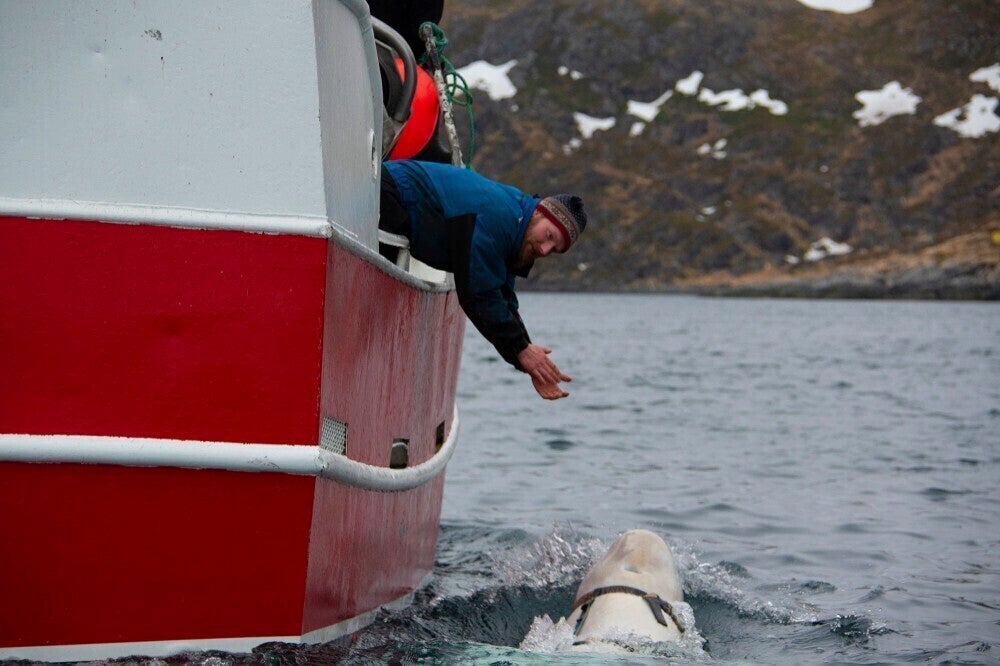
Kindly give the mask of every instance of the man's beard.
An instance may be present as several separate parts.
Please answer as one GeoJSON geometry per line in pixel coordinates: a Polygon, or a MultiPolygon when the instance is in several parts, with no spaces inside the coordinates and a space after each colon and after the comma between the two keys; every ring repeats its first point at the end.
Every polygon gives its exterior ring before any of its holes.
{"type": "Polygon", "coordinates": [[[511,267],[520,272],[524,272],[528,270],[532,267],[535,260],[535,255],[532,247],[526,238],[522,243],[517,259],[512,263],[511,267]]]}
{"type": "Polygon", "coordinates": [[[529,241],[532,229],[536,226],[538,222],[537,218],[533,217],[529,222],[519,250],[517,258],[512,267],[521,270],[530,269],[537,257],[534,246],[529,241]]]}

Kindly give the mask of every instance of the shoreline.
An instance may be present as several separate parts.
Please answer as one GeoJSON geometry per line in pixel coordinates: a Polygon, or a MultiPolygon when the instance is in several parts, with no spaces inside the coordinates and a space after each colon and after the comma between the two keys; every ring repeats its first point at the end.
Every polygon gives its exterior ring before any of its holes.
{"type": "Polygon", "coordinates": [[[563,277],[525,286],[526,291],[565,291],[682,294],[723,297],[790,298],[828,299],[945,300],[1000,301],[1000,245],[995,234],[986,230],[965,234],[910,252],[837,258],[812,265],[787,268],[768,268],[740,275],[722,271],[669,282],[649,281],[613,284],[605,280],[590,281],[563,277]]]}

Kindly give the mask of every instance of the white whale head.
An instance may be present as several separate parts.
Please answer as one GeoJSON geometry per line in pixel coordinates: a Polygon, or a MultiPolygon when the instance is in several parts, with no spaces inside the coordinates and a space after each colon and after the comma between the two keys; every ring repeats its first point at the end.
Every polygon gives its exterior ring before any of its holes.
{"type": "Polygon", "coordinates": [[[679,640],[683,630],[669,604],[683,601],[682,585],[673,555],[668,545],[658,535],[646,530],[632,530],[622,534],[583,579],[576,593],[574,610],[566,620],[576,631],[577,643],[585,644],[609,640],[611,636],[629,634],[658,642],[679,640]],[[659,605],[661,612],[655,613],[653,605],[659,605]]]}

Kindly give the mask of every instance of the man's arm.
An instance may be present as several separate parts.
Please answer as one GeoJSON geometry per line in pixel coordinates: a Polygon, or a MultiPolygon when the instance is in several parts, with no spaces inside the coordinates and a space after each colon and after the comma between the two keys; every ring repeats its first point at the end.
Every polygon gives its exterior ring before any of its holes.
{"type": "Polygon", "coordinates": [[[506,283],[506,269],[503,256],[491,257],[486,249],[474,245],[473,236],[477,216],[470,215],[449,220],[453,233],[450,243],[457,295],[464,310],[472,323],[508,363],[530,375],[536,391],[545,399],[557,399],[569,395],[558,386],[559,381],[570,381],[547,356],[551,351],[532,343],[518,311],[516,295],[506,283]]]}
{"type": "Polygon", "coordinates": [[[505,294],[506,288],[493,289],[476,293],[472,291],[470,281],[456,271],[455,278],[458,298],[469,319],[480,332],[497,350],[501,357],[516,368],[522,369],[518,357],[522,351],[532,346],[529,335],[516,309],[512,308],[505,294]]]}
{"type": "Polygon", "coordinates": [[[470,295],[466,293],[463,303],[463,292],[467,292],[456,275],[456,288],[460,300],[469,318],[480,332],[496,347],[501,356],[516,368],[530,374],[535,391],[545,399],[558,399],[570,395],[559,386],[559,382],[568,382],[572,379],[560,371],[549,357],[550,349],[531,343],[517,310],[504,295],[505,289],[470,295]]]}

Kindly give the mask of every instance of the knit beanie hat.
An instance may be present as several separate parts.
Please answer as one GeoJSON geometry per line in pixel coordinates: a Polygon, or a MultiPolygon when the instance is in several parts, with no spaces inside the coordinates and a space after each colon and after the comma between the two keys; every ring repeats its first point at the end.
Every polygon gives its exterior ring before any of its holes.
{"type": "Polygon", "coordinates": [[[542,199],[536,208],[555,224],[563,234],[567,250],[574,243],[585,228],[587,223],[587,216],[581,197],[565,194],[557,194],[542,199]]]}

